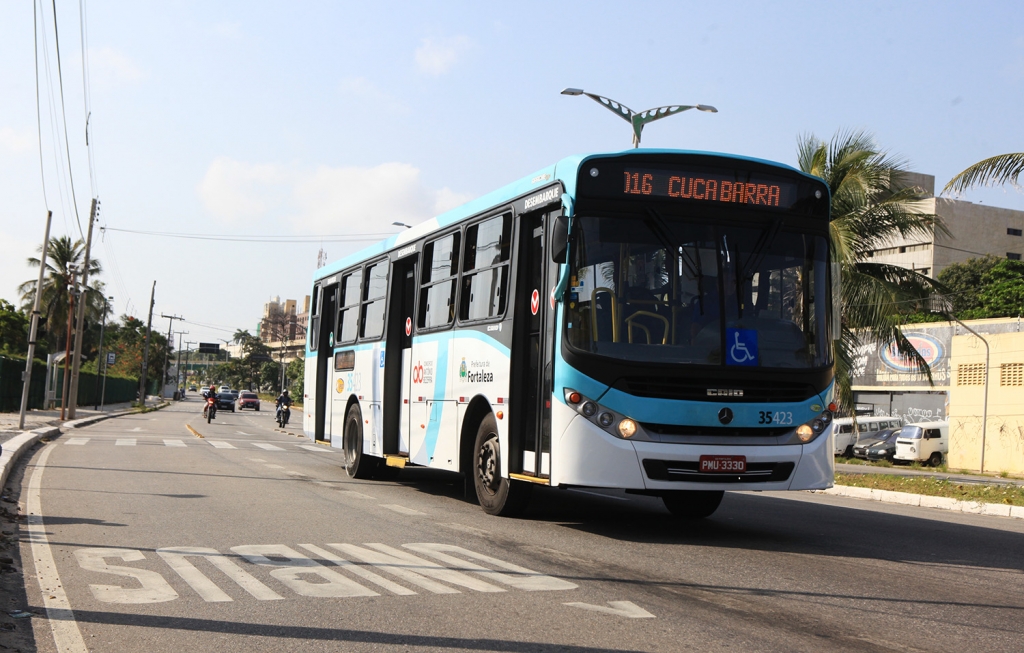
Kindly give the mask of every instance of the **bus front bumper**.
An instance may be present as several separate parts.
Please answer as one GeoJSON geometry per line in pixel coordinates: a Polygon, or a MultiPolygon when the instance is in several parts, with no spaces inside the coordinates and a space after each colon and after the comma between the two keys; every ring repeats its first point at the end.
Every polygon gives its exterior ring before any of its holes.
{"type": "Polygon", "coordinates": [[[560,436],[555,439],[552,455],[552,484],[657,491],[680,490],[805,490],[831,488],[834,478],[834,461],[831,438],[823,435],[806,445],[729,445],[683,444],[624,440],[613,436],[582,417],[574,416],[560,436]],[[742,456],[746,468],[743,473],[701,472],[700,465],[701,456],[742,456]]]}

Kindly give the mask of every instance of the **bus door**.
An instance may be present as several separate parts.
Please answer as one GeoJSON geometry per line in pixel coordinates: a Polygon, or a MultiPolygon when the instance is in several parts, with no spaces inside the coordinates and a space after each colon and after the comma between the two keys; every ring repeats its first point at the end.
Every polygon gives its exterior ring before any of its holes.
{"type": "Polygon", "coordinates": [[[383,453],[409,456],[411,384],[413,370],[412,355],[412,339],[415,302],[416,272],[417,256],[410,256],[392,263],[391,285],[387,315],[383,404],[383,453]]]}
{"type": "Polygon", "coordinates": [[[549,262],[546,252],[549,214],[533,213],[520,217],[518,246],[519,250],[512,350],[511,354],[512,376],[510,420],[510,471],[541,477],[550,476],[552,365],[554,325],[553,291],[556,283],[557,266],[549,262]]]}
{"type": "Polygon", "coordinates": [[[334,334],[334,319],[336,311],[338,284],[335,282],[320,288],[320,308],[312,326],[316,334],[316,345],[317,357],[316,368],[315,413],[314,433],[316,440],[323,441],[329,438],[330,429],[331,399],[332,393],[329,387],[329,377],[333,363],[334,334]]]}

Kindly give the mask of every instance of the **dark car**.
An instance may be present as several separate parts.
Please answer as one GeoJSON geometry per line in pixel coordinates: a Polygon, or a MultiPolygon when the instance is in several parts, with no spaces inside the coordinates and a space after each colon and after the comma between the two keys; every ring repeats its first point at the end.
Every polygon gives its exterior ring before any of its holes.
{"type": "Polygon", "coordinates": [[[235,399],[234,395],[228,392],[222,392],[217,394],[216,400],[217,410],[230,410],[231,412],[235,412],[235,399]]]}
{"type": "Polygon", "coordinates": [[[257,394],[252,392],[246,392],[242,391],[238,399],[238,409],[251,408],[255,409],[256,411],[260,411],[260,400],[257,394]]]}
{"type": "Polygon", "coordinates": [[[884,460],[893,461],[896,447],[896,439],[900,429],[885,429],[872,435],[870,440],[863,442],[859,442],[853,449],[853,453],[855,457],[871,461],[884,460]]]}

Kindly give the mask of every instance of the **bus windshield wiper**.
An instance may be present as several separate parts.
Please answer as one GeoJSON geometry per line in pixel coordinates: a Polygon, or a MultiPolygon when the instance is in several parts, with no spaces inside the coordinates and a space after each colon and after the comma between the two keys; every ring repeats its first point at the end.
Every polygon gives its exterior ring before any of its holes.
{"type": "MultiPolygon", "coordinates": [[[[676,246],[673,242],[673,236],[671,228],[661,214],[651,207],[646,207],[647,213],[645,220],[654,234],[671,255],[674,263],[677,260],[686,267],[689,273],[697,280],[699,297],[703,297],[703,275],[700,254],[697,242],[694,240],[694,255],[692,259],[682,245],[676,246]]],[[[700,306],[701,315],[705,314],[702,300],[700,306]]],[[[673,265],[674,270],[677,265],[673,265]]]]}

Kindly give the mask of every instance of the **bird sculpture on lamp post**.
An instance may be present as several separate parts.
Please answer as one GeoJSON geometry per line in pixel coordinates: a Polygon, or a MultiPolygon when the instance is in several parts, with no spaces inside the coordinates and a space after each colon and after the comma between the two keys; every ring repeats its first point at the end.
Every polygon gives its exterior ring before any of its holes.
{"type": "Polygon", "coordinates": [[[633,131],[633,146],[639,148],[643,127],[653,121],[692,109],[696,109],[704,112],[717,113],[717,109],[713,106],[701,104],[691,105],[669,105],[636,112],[620,103],[605,97],[574,88],[565,88],[560,94],[572,96],[585,95],[605,107],[631,124],[633,131]]]}

